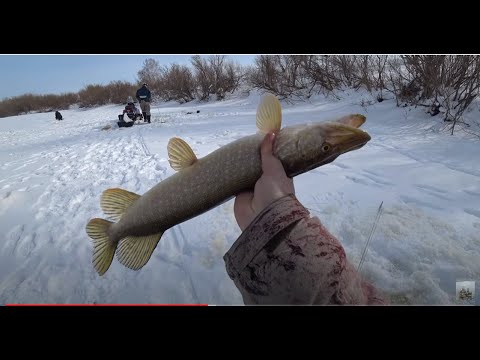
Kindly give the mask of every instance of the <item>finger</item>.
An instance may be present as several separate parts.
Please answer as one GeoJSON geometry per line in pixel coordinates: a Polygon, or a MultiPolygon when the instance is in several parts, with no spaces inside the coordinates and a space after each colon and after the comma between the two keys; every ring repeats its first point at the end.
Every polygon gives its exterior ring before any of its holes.
{"type": "Polygon", "coordinates": [[[252,202],[254,194],[252,191],[247,191],[241,193],[236,196],[234,204],[234,212],[235,218],[238,224],[242,231],[247,227],[253,218],[254,214],[254,211],[252,207],[252,202]]]}
{"type": "Polygon", "coordinates": [[[235,212],[237,207],[241,208],[246,207],[251,208],[251,203],[254,195],[254,191],[245,191],[238,194],[235,199],[234,208],[235,212]]]}
{"type": "Polygon", "coordinates": [[[282,164],[278,158],[273,155],[273,147],[276,136],[274,133],[268,133],[264,138],[261,145],[261,151],[262,169],[264,174],[269,175],[286,175],[282,164]]]}

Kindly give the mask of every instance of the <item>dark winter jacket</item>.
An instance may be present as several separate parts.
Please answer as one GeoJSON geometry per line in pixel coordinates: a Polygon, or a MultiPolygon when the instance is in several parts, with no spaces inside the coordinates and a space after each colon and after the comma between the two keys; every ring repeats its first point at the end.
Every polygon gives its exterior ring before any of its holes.
{"type": "Polygon", "coordinates": [[[127,113],[131,114],[131,113],[135,114],[139,114],[140,112],[133,103],[128,103],[125,107],[124,111],[123,109],[123,114],[127,113]]]}
{"type": "Polygon", "coordinates": [[[139,102],[143,100],[147,102],[150,102],[151,100],[151,93],[149,89],[145,86],[142,86],[141,88],[137,90],[136,94],[136,98],[137,98],[139,102]]]}
{"type": "Polygon", "coordinates": [[[257,304],[265,305],[270,304],[284,305],[299,304],[326,305],[384,305],[386,301],[373,285],[364,280],[348,260],[341,244],[321,223],[318,218],[310,216],[308,211],[298,201],[294,195],[288,195],[274,202],[260,213],[243,232],[224,257],[227,272],[239,290],[246,305],[257,304]]]}

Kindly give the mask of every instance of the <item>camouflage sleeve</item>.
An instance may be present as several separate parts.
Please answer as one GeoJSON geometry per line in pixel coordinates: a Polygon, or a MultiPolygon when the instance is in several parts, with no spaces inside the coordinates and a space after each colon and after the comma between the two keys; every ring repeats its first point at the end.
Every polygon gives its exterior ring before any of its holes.
{"type": "Polygon", "coordinates": [[[344,249],[337,239],[323,226],[318,218],[310,216],[309,212],[301,205],[294,195],[288,195],[274,202],[260,213],[244,231],[224,256],[227,272],[241,293],[245,304],[338,304],[379,305],[386,304],[386,301],[373,285],[364,280],[348,261],[344,249]]]}

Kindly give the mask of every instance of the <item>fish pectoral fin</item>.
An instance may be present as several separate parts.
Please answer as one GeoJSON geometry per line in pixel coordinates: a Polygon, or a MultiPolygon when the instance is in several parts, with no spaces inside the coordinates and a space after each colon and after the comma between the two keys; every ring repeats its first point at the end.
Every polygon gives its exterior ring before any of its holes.
{"type": "Polygon", "coordinates": [[[271,94],[266,94],[263,98],[257,110],[256,119],[256,123],[257,127],[261,132],[265,133],[272,132],[276,132],[280,131],[282,122],[282,112],[281,105],[277,97],[271,94]]]}
{"type": "Polygon", "coordinates": [[[94,218],[87,223],[86,232],[93,241],[94,245],[93,256],[93,264],[95,269],[99,275],[103,275],[107,271],[111,264],[116,248],[116,243],[114,243],[109,239],[108,232],[109,227],[112,225],[112,222],[98,218],[94,218]]]}
{"type": "Polygon", "coordinates": [[[119,221],[121,217],[129,206],[141,196],[132,192],[125,190],[117,188],[106,189],[102,194],[101,199],[101,207],[104,213],[110,218],[115,221],[119,221]]]}
{"type": "Polygon", "coordinates": [[[170,139],[167,147],[168,151],[169,158],[169,162],[172,168],[177,171],[190,166],[197,161],[197,158],[190,146],[183,140],[177,137],[175,137],[170,139]]]}
{"type": "Polygon", "coordinates": [[[357,128],[358,128],[365,123],[366,119],[367,118],[363,115],[359,114],[352,114],[345,116],[334,121],[340,123],[357,128]]]}
{"type": "Polygon", "coordinates": [[[138,270],[146,264],[150,258],[160,239],[164,232],[159,233],[146,236],[129,236],[121,240],[117,250],[117,258],[122,265],[134,270],[138,270]]]}

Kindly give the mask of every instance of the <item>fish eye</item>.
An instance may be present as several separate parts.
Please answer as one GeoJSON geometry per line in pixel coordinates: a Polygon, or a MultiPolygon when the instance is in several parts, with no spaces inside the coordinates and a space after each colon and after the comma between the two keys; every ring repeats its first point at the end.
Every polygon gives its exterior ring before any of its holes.
{"type": "Polygon", "coordinates": [[[327,143],[325,143],[321,146],[323,147],[321,148],[324,153],[326,153],[330,151],[331,149],[331,145],[327,143]]]}

